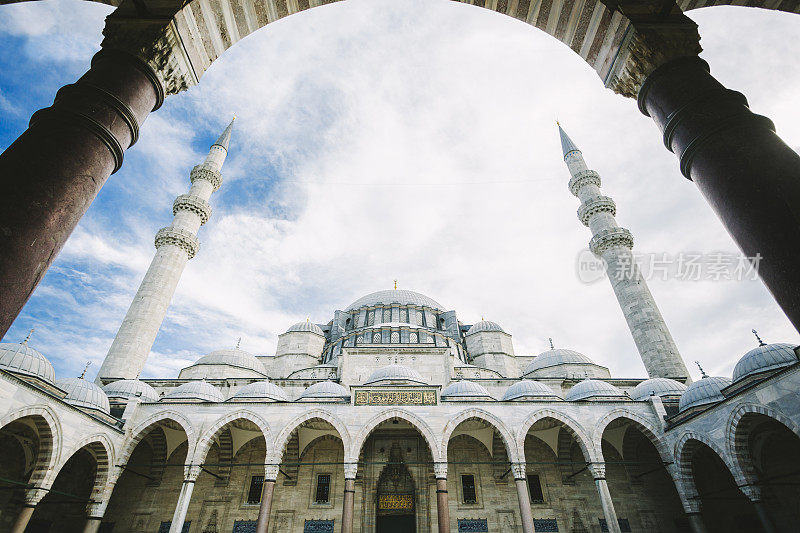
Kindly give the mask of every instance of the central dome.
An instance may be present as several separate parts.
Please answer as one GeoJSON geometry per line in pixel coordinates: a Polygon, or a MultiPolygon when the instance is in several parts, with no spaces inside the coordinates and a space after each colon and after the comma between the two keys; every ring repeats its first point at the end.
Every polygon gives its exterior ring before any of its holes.
{"type": "Polygon", "coordinates": [[[440,311],[445,311],[444,307],[434,300],[422,294],[413,291],[405,290],[384,290],[369,294],[360,298],[348,306],[344,311],[350,311],[367,306],[371,306],[381,304],[389,304],[412,305],[433,308],[440,311]]]}

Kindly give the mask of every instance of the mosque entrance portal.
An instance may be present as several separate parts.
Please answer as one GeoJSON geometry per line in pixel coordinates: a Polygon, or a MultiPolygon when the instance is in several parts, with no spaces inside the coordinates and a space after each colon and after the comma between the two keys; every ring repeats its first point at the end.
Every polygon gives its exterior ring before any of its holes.
{"type": "Polygon", "coordinates": [[[380,475],[378,482],[377,499],[376,533],[416,533],[415,498],[415,485],[411,474],[404,462],[399,444],[395,443],[390,449],[389,462],[384,468],[380,475]]]}

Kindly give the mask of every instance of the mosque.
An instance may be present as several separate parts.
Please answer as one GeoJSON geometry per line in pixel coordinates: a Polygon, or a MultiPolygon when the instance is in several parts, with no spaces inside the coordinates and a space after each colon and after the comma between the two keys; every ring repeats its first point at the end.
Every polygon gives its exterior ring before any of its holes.
{"type": "Polygon", "coordinates": [[[649,376],[616,377],[589,356],[557,345],[535,356],[515,353],[512,334],[492,320],[465,325],[455,311],[426,295],[399,289],[374,292],[334,311],[328,323],[298,322],[279,335],[275,354],[256,355],[237,348],[212,351],[173,377],[138,379],[185,265],[198,252],[197,230],[211,218],[210,196],[223,184],[221,170],[231,141],[232,122],[212,147],[206,160],[191,171],[191,189],[173,202],[174,221],[155,236],[156,253],[95,381],[56,376],[52,364],[28,341],[0,345],[0,530],[15,532],[212,533],[573,532],[670,532],[793,531],[800,522],[800,373],[797,345],[757,343],[743,351],[731,377],[714,376],[693,382],[641,273],[635,268],[617,276],[632,255],[632,233],[616,224],[614,200],[601,194],[601,176],[586,166],[582,153],[559,126],[564,158],[570,174],[568,188],[580,201],[577,218],[591,230],[590,250],[608,266],[608,276],[649,376]]]}

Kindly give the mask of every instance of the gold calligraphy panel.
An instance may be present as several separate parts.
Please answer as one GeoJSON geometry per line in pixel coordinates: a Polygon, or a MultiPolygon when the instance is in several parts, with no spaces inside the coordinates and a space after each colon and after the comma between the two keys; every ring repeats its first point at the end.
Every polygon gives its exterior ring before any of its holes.
{"type": "Polygon", "coordinates": [[[378,500],[378,510],[410,510],[414,508],[413,499],[413,495],[407,494],[389,494],[385,495],[379,495],[378,500]]]}
{"type": "Polygon", "coordinates": [[[431,390],[422,391],[416,390],[391,390],[387,391],[377,390],[356,390],[354,402],[357,405],[436,405],[436,396],[435,391],[431,390]]]}

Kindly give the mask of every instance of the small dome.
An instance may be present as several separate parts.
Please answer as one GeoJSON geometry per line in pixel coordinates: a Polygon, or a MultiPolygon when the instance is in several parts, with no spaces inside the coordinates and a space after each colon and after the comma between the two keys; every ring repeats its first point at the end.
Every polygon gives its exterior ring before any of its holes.
{"type": "Polygon", "coordinates": [[[467,335],[470,335],[474,333],[485,332],[504,332],[500,325],[494,322],[482,320],[475,324],[467,331],[467,335]]]}
{"type": "Polygon", "coordinates": [[[105,385],[102,389],[109,398],[119,398],[127,400],[139,397],[144,402],[158,402],[159,396],[155,389],[148,384],[138,380],[123,379],[105,385]]]}
{"type": "Polygon", "coordinates": [[[372,373],[365,382],[365,384],[375,383],[381,381],[387,380],[398,381],[409,381],[423,384],[427,384],[420,374],[417,371],[403,365],[393,364],[381,368],[372,373]]]}
{"type": "Polygon", "coordinates": [[[524,379],[512,385],[507,389],[503,396],[502,400],[505,401],[530,398],[538,398],[549,397],[547,398],[559,397],[554,391],[540,382],[524,379]]]}
{"type": "Polygon", "coordinates": [[[595,363],[588,357],[578,352],[567,349],[552,349],[539,354],[527,367],[524,373],[528,374],[540,369],[565,364],[587,364],[594,365],[595,363]]]}
{"type": "Polygon", "coordinates": [[[777,343],[775,344],[763,344],[746,353],[739,361],[736,365],[733,371],[733,383],[737,382],[750,376],[792,365],[799,361],[794,351],[795,346],[783,343],[777,343]]]}
{"type": "Polygon", "coordinates": [[[594,399],[607,398],[626,398],[625,394],[619,389],[613,385],[604,381],[589,379],[578,383],[567,392],[565,398],[568,401],[573,401],[594,399]]]}
{"type": "Polygon", "coordinates": [[[64,401],[76,407],[96,410],[106,414],[110,414],[110,406],[108,398],[103,390],[97,385],[82,378],[65,378],[57,381],[56,386],[67,392],[64,401]]]}
{"type": "Polygon", "coordinates": [[[274,401],[289,401],[283,389],[268,381],[258,381],[250,384],[243,387],[234,394],[232,398],[241,399],[268,399],[274,401]]]}
{"type": "Polygon", "coordinates": [[[630,395],[633,400],[643,400],[652,395],[661,397],[674,396],[681,396],[687,390],[687,386],[675,380],[667,378],[652,378],[642,382],[634,388],[630,395]]]}
{"type": "Polygon", "coordinates": [[[253,354],[237,348],[232,349],[225,349],[212,352],[198,359],[192,366],[203,365],[224,365],[242,368],[250,370],[266,375],[266,370],[262,363],[253,354]]]}
{"type": "Polygon", "coordinates": [[[348,306],[345,310],[347,312],[367,306],[371,306],[381,304],[389,304],[412,305],[423,307],[429,307],[441,311],[445,311],[442,305],[430,298],[422,294],[413,291],[405,290],[385,290],[369,294],[360,298],[348,306]]]}
{"type": "Polygon", "coordinates": [[[301,394],[300,398],[305,398],[310,399],[315,398],[336,399],[349,398],[350,394],[346,387],[331,381],[323,381],[310,386],[301,394]]]}
{"type": "Polygon", "coordinates": [[[304,322],[299,322],[295,324],[288,328],[287,333],[292,332],[311,332],[320,335],[324,336],[323,330],[319,326],[309,321],[304,322]]]}
{"type": "Polygon", "coordinates": [[[25,343],[0,343],[0,368],[9,372],[37,378],[49,384],[54,384],[55,380],[55,372],[51,363],[40,353],[29,346],[25,343]]]}
{"type": "Polygon", "coordinates": [[[467,380],[460,380],[451,384],[444,389],[441,394],[441,398],[472,397],[484,397],[493,399],[485,387],[477,383],[467,380]]]}
{"type": "Polygon", "coordinates": [[[706,377],[702,379],[694,382],[687,387],[687,389],[681,397],[679,404],[679,412],[695,407],[716,403],[724,399],[721,389],[730,385],[732,381],[725,377],[706,377]]]}
{"type": "Polygon", "coordinates": [[[166,394],[162,400],[166,399],[171,400],[196,400],[208,402],[220,402],[224,401],[223,395],[217,388],[203,380],[187,382],[177,387],[170,392],[166,394]]]}

